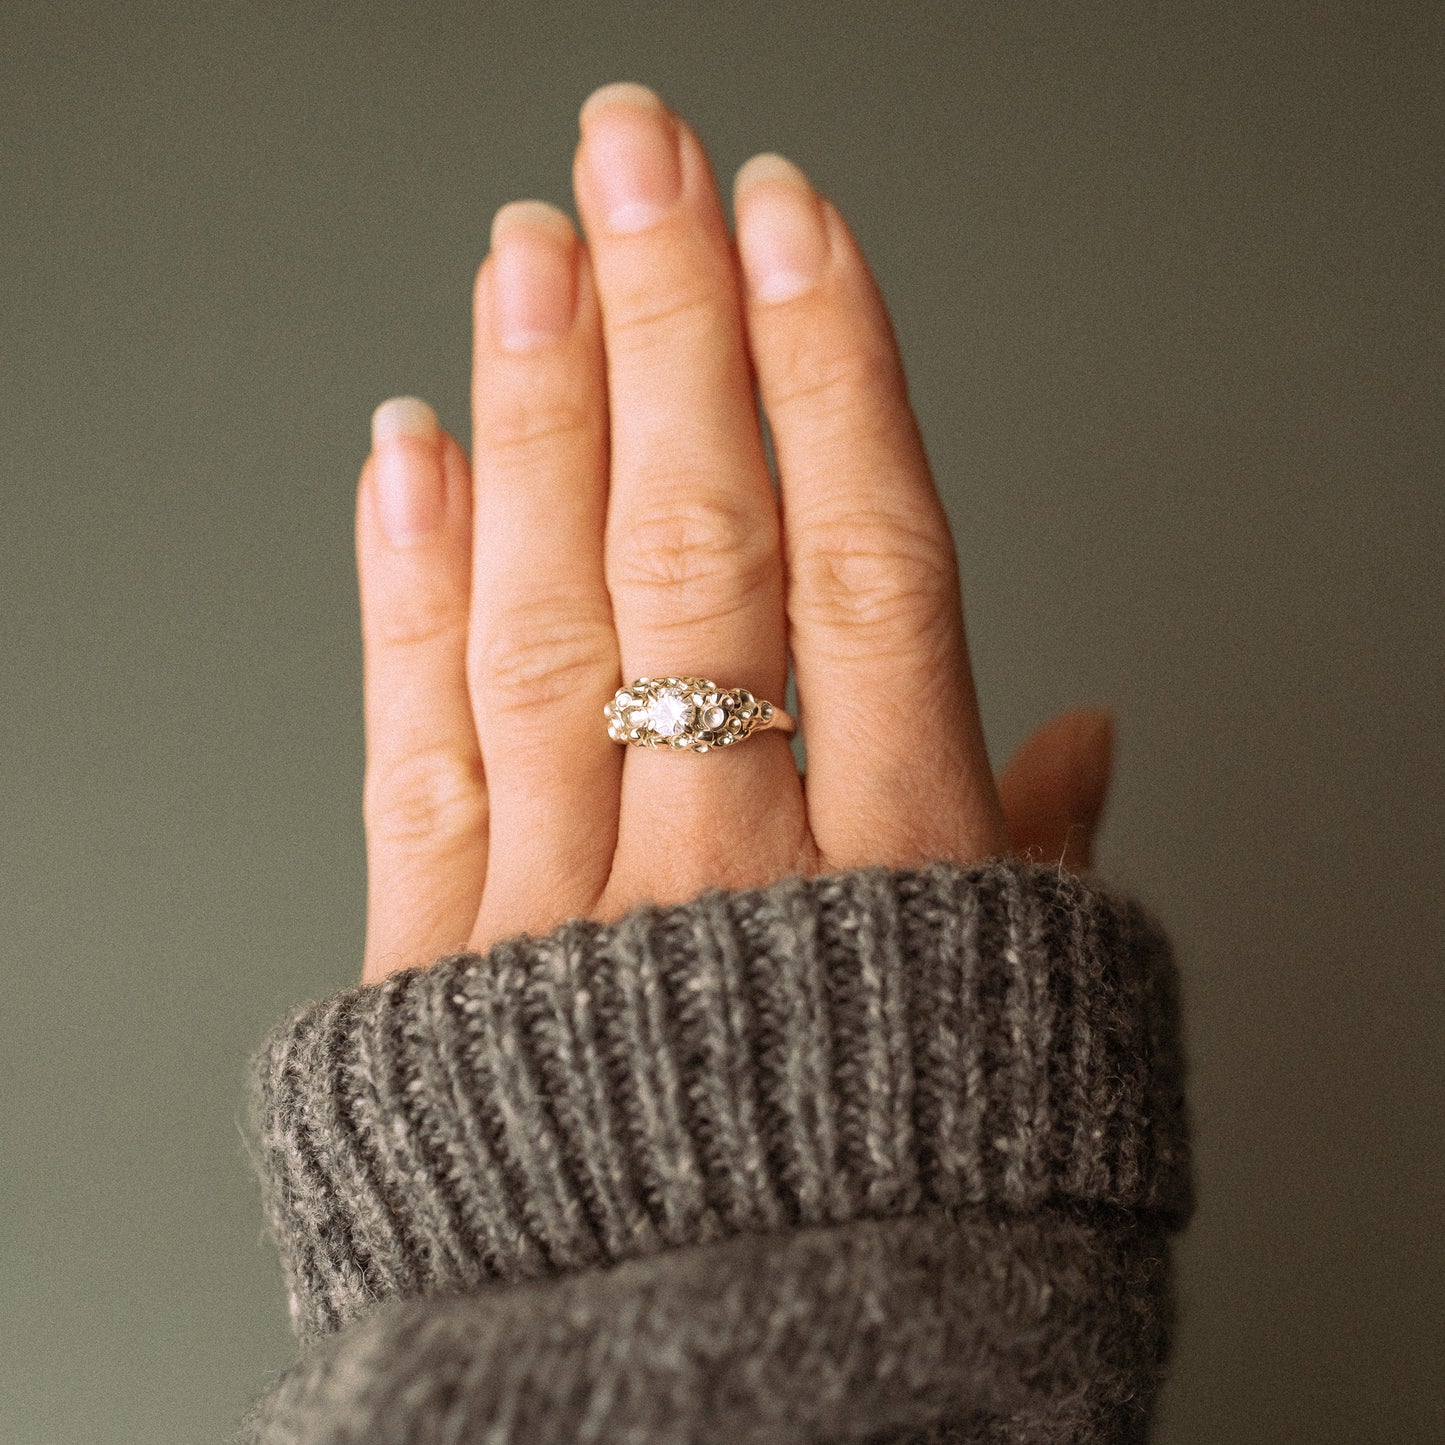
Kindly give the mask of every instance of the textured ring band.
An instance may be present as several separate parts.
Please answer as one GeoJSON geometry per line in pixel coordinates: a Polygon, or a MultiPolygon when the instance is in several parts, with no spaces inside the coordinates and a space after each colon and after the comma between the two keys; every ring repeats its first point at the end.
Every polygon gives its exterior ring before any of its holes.
{"type": "Polygon", "coordinates": [[[609,736],[616,742],[648,748],[666,748],[703,753],[744,740],[754,732],[770,728],[786,733],[796,732],[796,722],[787,712],[743,689],[723,689],[707,678],[689,677],[642,678],[619,690],[603,709],[609,736]]]}

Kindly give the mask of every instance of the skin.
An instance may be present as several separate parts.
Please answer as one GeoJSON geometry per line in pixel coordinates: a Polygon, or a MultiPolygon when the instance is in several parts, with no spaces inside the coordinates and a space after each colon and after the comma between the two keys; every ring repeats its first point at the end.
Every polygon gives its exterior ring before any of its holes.
{"type": "Polygon", "coordinates": [[[885,302],[843,217],[781,156],[754,157],[734,179],[737,238],[730,234],[707,155],[692,128],[639,85],[604,86],[583,105],[573,178],[582,238],[562,211],[533,200],[500,209],[474,289],[473,455],[470,461],[423,401],[400,397],[378,408],[357,494],[356,536],[364,649],[368,895],[364,980],[584,915],[612,920],[633,906],[871,863],[968,862],[1011,852],[1085,869],[1111,772],[1111,715],[1091,708],[1061,714],[1032,735],[996,781],[988,761],[968,657],[955,548],[918,431],[885,302]],[[621,747],[607,738],[601,707],[621,683],[640,676],[692,672],[782,703],[790,654],[809,748],[806,777],[778,732],[705,756],[621,747]],[[755,398],[768,413],[780,478],[776,496],[767,470],[755,398]]]}

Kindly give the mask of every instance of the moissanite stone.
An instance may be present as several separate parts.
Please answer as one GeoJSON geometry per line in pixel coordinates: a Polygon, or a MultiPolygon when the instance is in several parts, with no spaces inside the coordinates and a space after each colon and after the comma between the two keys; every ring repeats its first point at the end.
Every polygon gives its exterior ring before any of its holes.
{"type": "Polygon", "coordinates": [[[660,736],[672,737],[684,731],[693,720],[694,707],[677,691],[666,691],[658,694],[651,702],[647,711],[647,719],[652,730],[660,736]]]}

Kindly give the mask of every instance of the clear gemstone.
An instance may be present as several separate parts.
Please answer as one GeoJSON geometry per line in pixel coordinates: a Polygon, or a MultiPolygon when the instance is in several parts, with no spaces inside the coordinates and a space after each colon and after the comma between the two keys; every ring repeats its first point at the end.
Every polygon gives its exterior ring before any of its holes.
{"type": "Polygon", "coordinates": [[[684,731],[693,720],[694,709],[679,692],[666,691],[658,694],[650,703],[647,713],[649,725],[659,736],[672,737],[684,731]]]}

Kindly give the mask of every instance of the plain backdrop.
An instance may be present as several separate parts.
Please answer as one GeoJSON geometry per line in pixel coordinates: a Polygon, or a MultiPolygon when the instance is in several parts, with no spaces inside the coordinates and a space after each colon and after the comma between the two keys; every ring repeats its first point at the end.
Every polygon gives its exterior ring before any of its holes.
{"type": "Polygon", "coordinates": [[[979,690],[995,764],[1048,713],[1083,702],[1118,708],[1118,775],[1099,862],[1172,927],[1182,968],[1201,1209],[1177,1250],[1182,1320],[1158,1429],[1161,1442],[1397,1442],[1441,1438],[1442,662],[1442,8],[1438,5],[891,3],[202,3],[7,0],[0,13],[0,1408],[5,1445],[219,1442],[292,1353],[279,1278],[239,1129],[247,1054],[287,1008],[355,981],[363,936],[362,748],[351,506],[371,408],[391,393],[420,392],[467,441],[468,295],[496,206],[531,195],[567,205],[577,107],[595,85],[622,78],[651,83],[699,129],[725,187],[748,154],[776,148],[801,163],[851,219],[892,305],[920,419],[958,539],[979,690]]]}

